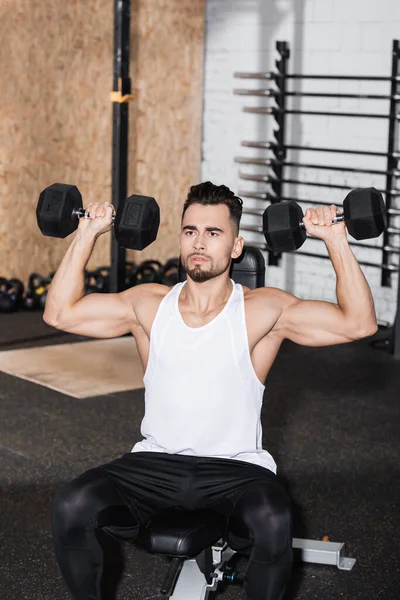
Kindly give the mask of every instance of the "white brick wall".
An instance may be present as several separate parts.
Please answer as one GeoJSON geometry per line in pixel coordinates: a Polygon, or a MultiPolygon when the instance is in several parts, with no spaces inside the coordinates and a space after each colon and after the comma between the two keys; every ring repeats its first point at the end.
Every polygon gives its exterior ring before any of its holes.
{"type": "MultiPolygon", "coordinates": [[[[234,156],[261,157],[274,157],[270,151],[241,147],[241,140],[263,141],[272,139],[273,117],[244,113],[243,106],[271,106],[273,101],[266,98],[233,95],[233,88],[270,88],[274,85],[269,81],[234,79],[234,71],[258,72],[274,70],[277,57],[275,46],[277,40],[288,41],[290,49],[289,72],[317,74],[390,75],[392,40],[400,38],[400,1],[391,0],[292,0],[207,0],[204,99],[203,144],[201,179],[227,185],[233,189],[269,191],[267,184],[240,180],[239,173],[272,174],[268,167],[241,165],[234,162],[234,156]]],[[[286,123],[286,142],[304,145],[379,151],[387,151],[388,120],[288,115],[286,123]]],[[[281,287],[300,297],[335,301],[335,273],[329,260],[291,255],[284,256],[279,267],[267,267],[266,285],[281,287]]],[[[377,100],[294,97],[287,105],[305,110],[388,113],[388,101],[377,100]]],[[[367,175],[306,168],[299,169],[286,167],[284,175],[288,178],[363,187],[373,186],[384,189],[385,179],[382,175],[367,175]]],[[[386,166],[386,158],[297,151],[292,151],[287,158],[297,162],[384,170],[386,166]]],[[[389,83],[303,80],[290,81],[288,90],[325,92],[389,94],[389,83]]],[[[393,275],[393,288],[380,287],[380,270],[368,267],[362,267],[373,292],[379,319],[393,322],[396,310],[397,290],[397,275],[393,275]]],[[[347,192],[303,185],[285,185],[284,194],[341,204],[347,192]]],[[[379,262],[381,258],[380,250],[353,249],[358,259],[379,262]]],[[[326,254],[323,242],[308,239],[301,250],[326,254]]],[[[262,201],[244,199],[245,208],[266,208],[262,201]]],[[[245,241],[263,241],[263,236],[242,231],[245,241]]],[[[261,218],[243,215],[242,224],[261,224],[261,218]]],[[[400,236],[392,236],[391,245],[400,247],[400,236]]],[[[391,222],[392,226],[400,228],[400,216],[391,222]]],[[[367,243],[381,243],[380,238],[367,243]]],[[[400,208],[400,199],[394,204],[400,208]]],[[[398,262],[394,254],[392,262],[398,262]]]]}

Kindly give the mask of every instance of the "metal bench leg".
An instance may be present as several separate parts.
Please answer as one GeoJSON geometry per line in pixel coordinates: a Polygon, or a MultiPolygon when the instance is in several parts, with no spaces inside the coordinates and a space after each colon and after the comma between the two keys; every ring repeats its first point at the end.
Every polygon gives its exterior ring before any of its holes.
{"type": "Polygon", "coordinates": [[[318,541],[306,539],[294,538],[293,541],[294,557],[303,562],[331,565],[337,566],[339,569],[348,570],[352,569],[357,559],[349,558],[344,556],[344,543],[318,541]]]}

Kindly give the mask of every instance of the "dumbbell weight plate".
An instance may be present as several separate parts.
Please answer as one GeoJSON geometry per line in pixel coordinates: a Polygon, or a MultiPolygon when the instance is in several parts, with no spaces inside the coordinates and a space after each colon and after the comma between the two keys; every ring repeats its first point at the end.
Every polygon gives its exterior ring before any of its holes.
{"type": "Polygon", "coordinates": [[[140,195],[132,195],[119,204],[114,224],[116,238],[121,246],[132,249],[141,250],[148,246],[156,239],[160,222],[160,210],[158,204],[154,198],[140,195]]]}
{"type": "Polygon", "coordinates": [[[344,216],[347,230],[352,237],[357,240],[371,239],[380,236],[386,227],[387,221],[386,207],[381,193],[373,187],[369,188],[352,190],[346,197],[343,202],[344,216]]]}
{"type": "Polygon", "coordinates": [[[43,235],[60,238],[65,238],[78,228],[79,219],[75,212],[82,207],[82,196],[76,186],[67,184],[55,183],[41,192],[36,212],[38,225],[43,235]]]}
{"type": "Polygon", "coordinates": [[[296,250],[306,241],[306,231],[301,226],[303,215],[301,207],[295,201],[283,201],[281,202],[272,204],[264,211],[263,218],[263,231],[268,249],[276,254],[296,250]]]}

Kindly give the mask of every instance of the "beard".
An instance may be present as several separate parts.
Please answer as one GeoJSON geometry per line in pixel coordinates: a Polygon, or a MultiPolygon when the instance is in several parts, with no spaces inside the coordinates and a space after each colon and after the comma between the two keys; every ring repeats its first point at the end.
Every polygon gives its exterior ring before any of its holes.
{"type": "Polygon", "coordinates": [[[184,270],[188,277],[190,277],[194,282],[198,283],[202,283],[210,280],[223,274],[229,269],[231,260],[230,257],[224,266],[220,267],[209,266],[207,270],[205,267],[206,263],[199,264],[189,270],[188,265],[188,260],[183,261],[181,257],[181,263],[184,270]]]}

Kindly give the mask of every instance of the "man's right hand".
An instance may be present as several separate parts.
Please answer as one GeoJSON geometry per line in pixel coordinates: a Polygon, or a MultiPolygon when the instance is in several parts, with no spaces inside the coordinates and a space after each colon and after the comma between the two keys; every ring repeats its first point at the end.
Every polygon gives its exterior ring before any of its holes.
{"type": "Polygon", "coordinates": [[[78,230],[86,235],[92,235],[97,238],[100,235],[108,231],[112,228],[113,222],[112,216],[116,212],[112,204],[107,202],[101,203],[90,203],[86,209],[91,217],[89,218],[80,218],[79,223],[78,230]]]}

